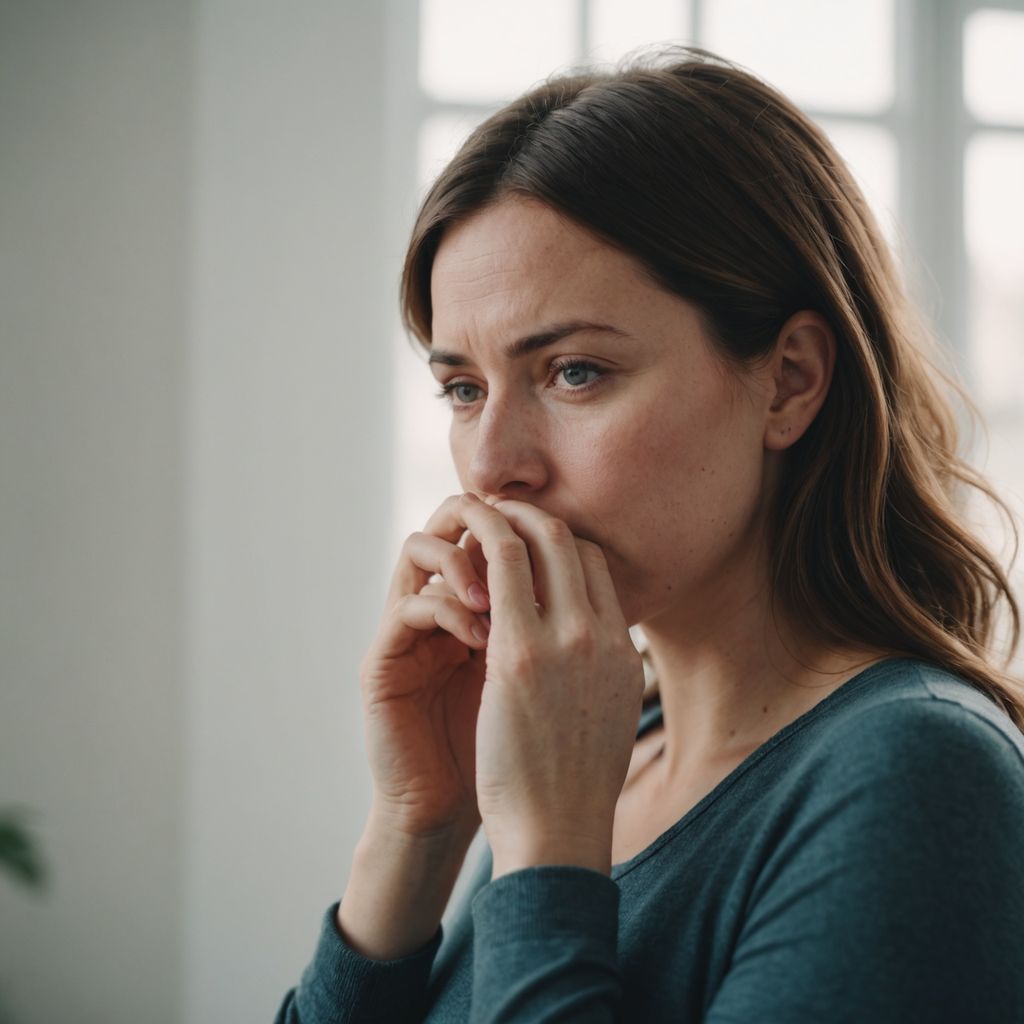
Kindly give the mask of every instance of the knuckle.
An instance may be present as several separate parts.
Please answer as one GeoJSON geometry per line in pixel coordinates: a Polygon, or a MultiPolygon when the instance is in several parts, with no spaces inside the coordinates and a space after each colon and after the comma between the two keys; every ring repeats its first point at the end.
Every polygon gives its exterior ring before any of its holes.
{"type": "Polygon", "coordinates": [[[531,674],[540,660],[540,654],[527,644],[522,644],[513,652],[508,652],[506,664],[514,677],[521,678],[531,674]]]}
{"type": "Polygon", "coordinates": [[[402,551],[403,555],[408,556],[412,550],[421,544],[422,538],[426,535],[421,531],[416,531],[406,536],[402,546],[402,551]]]}
{"type": "Polygon", "coordinates": [[[604,553],[601,547],[591,541],[579,538],[575,538],[580,558],[594,565],[601,565],[605,563],[605,558],[604,553]]]}
{"type": "Polygon", "coordinates": [[[568,526],[562,520],[551,517],[543,520],[541,527],[542,532],[546,538],[554,542],[565,545],[571,544],[573,536],[568,526]]]}
{"type": "Polygon", "coordinates": [[[643,658],[633,643],[628,633],[620,636],[616,635],[611,641],[613,654],[618,657],[625,659],[633,663],[641,670],[643,665],[643,658]]]}
{"type": "Polygon", "coordinates": [[[453,578],[473,571],[468,555],[463,548],[451,547],[442,556],[440,560],[441,570],[444,576],[453,578]]]}
{"type": "Polygon", "coordinates": [[[510,565],[519,565],[527,560],[527,550],[524,542],[519,537],[507,536],[498,541],[495,551],[495,558],[502,563],[510,565]]]}
{"type": "Polygon", "coordinates": [[[592,654],[596,647],[596,640],[594,632],[587,621],[581,617],[573,617],[566,621],[561,631],[563,645],[574,654],[592,654]]]}
{"type": "Polygon", "coordinates": [[[453,594],[452,588],[443,580],[434,580],[424,585],[419,592],[421,595],[447,597],[453,594]]]}

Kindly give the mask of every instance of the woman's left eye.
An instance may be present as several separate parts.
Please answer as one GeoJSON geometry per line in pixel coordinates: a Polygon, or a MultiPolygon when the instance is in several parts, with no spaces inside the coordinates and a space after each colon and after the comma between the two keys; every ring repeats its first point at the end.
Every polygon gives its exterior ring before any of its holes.
{"type": "Polygon", "coordinates": [[[554,377],[560,377],[568,386],[568,390],[578,391],[587,389],[598,381],[606,372],[603,368],[594,363],[584,360],[569,360],[553,364],[551,368],[554,377]]]}

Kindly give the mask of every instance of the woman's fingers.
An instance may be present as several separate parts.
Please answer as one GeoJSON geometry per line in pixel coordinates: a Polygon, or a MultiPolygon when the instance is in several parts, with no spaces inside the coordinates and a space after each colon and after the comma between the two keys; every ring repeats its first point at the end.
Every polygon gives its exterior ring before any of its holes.
{"type": "Polygon", "coordinates": [[[461,543],[467,553],[474,568],[481,579],[486,580],[487,574],[487,564],[480,541],[471,533],[467,533],[461,543]]]}
{"type": "Polygon", "coordinates": [[[467,606],[479,612],[488,611],[487,589],[467,551],[449,540],[423,532],[412,534],[406,539],[388,598],[389,607],[411,593],[420,593],[433,575],[440,575],[467,606]]]}
{"type": "Polygon", "coordinates": [[[597,543],[577,537],[575,543],[579,560],[586,583],[586,588],[591,606],[599,619],[606,623],[628,629],[615,586],[610,574],[603,549],[597,543]]]}
{"type": "Polygon", "coordinates": [[[490,626],[486,618],[474,613],[461,602],[457,596],[436,591],[401,597],[394,608],[388,624],[379,638],[379,655],[385,657],[404,654],[416,634],[439,628],[451,634],[468,646],[479,649],[486,647],[490,626]]]}
{"type": "Polygon", "coordinates": [[[564,522],[527,503],[505,500],[495,505],[530,542],[534,575],[551,608],[570,607],[586,602],[600,620],[618,627],[627,628],[615,586],[610,574],[603,549],[597,543],[574,536],[564,522]]]}
{"type": "Polygon", "coordinates": [[[504,516],[472,494],[468,493],[447,498],[431,516],[422,532],[412,534],[406,540],[388,591],[386,607],[393,607],[407,595],[417,593],[437,574],[448,580],[464,602],[480,611],[489,610],[493,601],[492,576],[500,589],[509,616],[514,617],[524,608],[534,615],[533,582],[526,545],[504,516]],[[470,535],[464,548],[458,545],[467,530],[470,535]]]}
{"type": "Polygon", "coordinates": [[[431,516],[421,533],[412,534],[406,540],[391,579],[385,606],[391,607],[405,595],[417,593],[432,576],[441,571],[435,556],[434,564],[424,555],[417,560],[412,553],[419,543],[418,538],[425,535],[444,540],[454,547],[466,529],[457,523],[447,510],[461,500],[462,494],[448,497],[431,516]]]}
{"type": "Polygon", "coordinates": [[[535,621],[537,600],[547,609],[589,606],[601,618],[621,619],[621,612],[601,549],[596,544],[576,538],[564,522],[525,502],[505,500],[490,506],[471,494],[450,497],[433,513],[423,532],[413,534],[406,540],[387,600],[392,608],[411,594],[422,594],[433,578],[440,577],[467,608],[480,612],[498,610],[506,621],[535,621]]]}
{"type": "Polygon", "coordinates": [[[512,523],[515,529],[527,542],[530,554],[534,581],[538,600],[547,611],[568,610],[581,607],[590,608],[587,585],[577,546],[577,540],[564,522],[534,506],[521,501],[503,500],[493,506],[512,523]]]}
{"type": "Polygon", "coordinates": [[[468,492],[456,500],[445,501],[431,518],[427,527],[444,537],[461,536],[462,531],[469,530],[479,543],[487,569],[487,589],[492,610],[509,623],[536,621],[533,579],[527,545],[504,515],[468,492]]]}

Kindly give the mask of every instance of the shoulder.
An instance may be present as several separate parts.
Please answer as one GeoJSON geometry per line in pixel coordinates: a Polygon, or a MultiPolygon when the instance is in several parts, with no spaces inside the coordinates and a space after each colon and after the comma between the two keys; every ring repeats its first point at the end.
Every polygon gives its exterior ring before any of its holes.
{"type": "Polygon", "coordinates": [[[963,678],[923,662],[902,660],[885,665],[824,722],[808,754],[837,773],[851,770],[879,774],[901,769],[917,776],[971,768],[1024,781],[1024,735],[996,703],[963,678]]]}
{"type": "Polygon", "coordinates": [[[962,678],[924,663],[903,660],[882,671],[836,706],[804,746],[785,785],[793,814],[808,824],[814,822],[858,849],[874,842],[876,852],[905,843],[918,850],[929,840],[964,838],[957,852],[931,850],[936,859],[977,854],[983,862],[981,845],[991,844],[989,855],[1024,848],[1024,736],[997,704],[962,678]]]}
{"type": "Polygon", "coordinates": [[[879,666],[835,700],[795,735],[787,772],[777,775],[766,799],[765,829],[754,845],[758,862],[730,975],[716,1001],[716,1020],[757,1019],[788,1020],[1010,1020],[1024,999],[1024,974],[1018,961],[1024,934],[1024,876],[1019,867],[1024,845],[1024,738],[1000,708],[965,681],[928,665],[905,662],[879,666]]]}

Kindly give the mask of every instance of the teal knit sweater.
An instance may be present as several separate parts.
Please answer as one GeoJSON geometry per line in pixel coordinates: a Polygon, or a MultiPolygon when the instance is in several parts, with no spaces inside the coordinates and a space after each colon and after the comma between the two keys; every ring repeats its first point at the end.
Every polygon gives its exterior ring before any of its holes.
{"type": "MultiPolygon", "coordinates": [[[[866,669],[773,736],[650,846],[606,875],[580,866],[533,866],[491,881],[488,850],[449,932],[441,926],[426,947],[398,961],[374,962],[348,947],[334,924],[337,902],[326,910],[312,961],[279,1009],[275,1024],[348,1024],[356,1022],[667,1022],[674,1024],[853,1024],[1005,1024],[1024,1021],[1024,738],[1001,709],[965,681],[919,661],[895,658],[866,669]]],[[[641,735],[661,716],[656,703],[641,717],[641,735]]]]}

